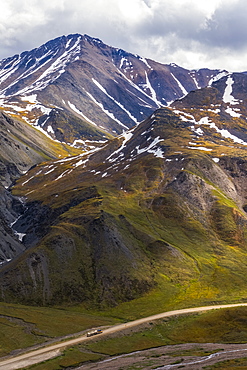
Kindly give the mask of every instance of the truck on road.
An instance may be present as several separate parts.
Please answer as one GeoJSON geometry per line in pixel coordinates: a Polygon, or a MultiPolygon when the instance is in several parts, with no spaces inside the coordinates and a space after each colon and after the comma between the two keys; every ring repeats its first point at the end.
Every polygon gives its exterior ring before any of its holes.
{"type": "Polygon", "coordinates": [[[96,329],[98,330],[94,330],[87,333],[87,337],[89,337],[102,333],[102,330],[100,329],[96,329]]]}

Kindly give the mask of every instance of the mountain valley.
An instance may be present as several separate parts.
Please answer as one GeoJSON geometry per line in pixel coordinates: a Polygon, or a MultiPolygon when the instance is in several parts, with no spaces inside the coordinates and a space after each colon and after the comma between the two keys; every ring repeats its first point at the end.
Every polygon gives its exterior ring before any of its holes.
{"type": "Polygon", "coordinates": [[[37,305],[82,304],[101,308],[110,307],[142,297],[147,297],[155,291],[162,292],[162,304],[166,307],[206,304],[216,302],[246,300],[247,195],[246,182],[247,165],[246,156],[247,134],[246,126],[247,88],[247,74],[213,70],[188,71],[175,65],[164,65],[105,45],[99,40],[79,35],[71,35],[51,41],[39,48],[5,60],[0,63],[1,112],[1,212],[0,281],[2,301],[37,305]]]}

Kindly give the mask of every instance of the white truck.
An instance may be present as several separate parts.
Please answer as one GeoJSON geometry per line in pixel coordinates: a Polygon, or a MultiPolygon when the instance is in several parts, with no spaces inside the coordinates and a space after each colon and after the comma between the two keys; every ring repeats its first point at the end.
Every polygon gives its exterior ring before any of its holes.
{"type": "Polygon", "coordinates": [[[102,330],[100,329],[96,329],[98,330],[94,330],[87,333],[87,337],[89,337],[102,333],[102,330]]]}

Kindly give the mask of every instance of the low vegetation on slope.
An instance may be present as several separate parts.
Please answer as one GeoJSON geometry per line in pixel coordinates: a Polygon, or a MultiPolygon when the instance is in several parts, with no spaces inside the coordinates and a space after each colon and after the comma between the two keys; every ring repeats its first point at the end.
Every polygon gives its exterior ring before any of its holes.
{"type": "Polygon", "coordinates": [[[247,262],[246,247],[247,218],[245,212],[245,189],[242,185],[246,176],[245,153],[241,145],[234,145],[231,140],[221,141],[215,131],[200,138],[200,146],[195,151],[191,144],[195,134],[190,121],[186,121],[169,109],[161,109],[135,129],[112,141],[102,149],[90,153],[38,166],[20,179],[14,189],[14,194],[27,197],[26,212],[16,223],[14,228],[25,236],[23,240],[28,249],[18,258],[2,268],[1,274],[2,300],[43,305],[69,303],[74,304],[81,303],[102,308],[119,304],[123,302],[138,299],[157,312],[166,307],[193,305],[217,301],[234,301],[246,297],[246,266],[247,262]],[[222,155],[222,144],[226,153],[222,155]]]}
{"type": "Polygon", "coordinates": [[[0,333],[2,340],[1,339],[0,357],[4,356],[17,349],[23,349],[40,343],[47,342],[75,333],[82,332],[88,328],[100,326],[112,325],[117,321],[114,318],[102,317],[96,314],[92,315],[88,313],[72,312],[67,310],[43,307],[33,307],[20,305],[0,303],[0,333]]]}
{"type": "Polygon", "coordinates": [[[69,155],[77,154],[78,150],[63,143],[55,142],[33,127],[32,127],[25,122],[11,118],[0,109],[0,139],[1,143],[0,150],[0,176],[1,184],[7,187],[22,174],[26,172],[33,166],[44,161],[55,159],[59,157],[65,157],[69,155]]]}
{"type": "MultiPolygon", "coordinates": [[[[91,366],[87,363],[107,359],[111,356],[115,356],[151,349],[144,354],[141,363],[144,369],[151,363],[157,366],[162,364],[155,361],[163,355],[170,356],[170,363],[176,363],[185,361],[189,363],[189,356],[196,356],[200,361],[200,357],[223,351],[226,343],[246,343],[246,316],[247,312],[245,307],[216,310],[197,314],[182,315],[155,321],[101,338],[100,336],[95,337],[87,343],[83,343],[67,349],[56,358],[27,367],[36,370],[54,370],[83,365],[91,366]],[[186,348],[174,345],[182,343],[187,343],[186,348]],[[203,343],[211,343],[210,348],[204,348],[203,343]]],[[[0,356],[8,353],[19,345],[23,347],[31,344],[38,343],[44,340],[51,340],[55,334],[63,335],[71,331],[80,330],[97,325],[107,325],[113,323],[109,318],[96,317],[66,310],[59,310],[52,308],[27,307],[18,305],[0,304],[0,312],[2,316],[0,322],[0,333],[4,339],[0,354],[0,356]]],[[[131,359],[134,364],[137,361],[132,355],[131,359]]],[[[120,357],[117,361],[117,366],[120,366],[120,357]]]]}

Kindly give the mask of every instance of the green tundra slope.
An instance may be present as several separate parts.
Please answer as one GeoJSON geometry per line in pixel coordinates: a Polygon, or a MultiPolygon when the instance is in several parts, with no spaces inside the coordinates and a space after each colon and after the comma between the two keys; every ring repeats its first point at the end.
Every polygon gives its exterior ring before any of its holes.
{"type": "MultiPolygon", "coordinates": [[[[245,125],[241,124],[242,140],[237,141],[237,130],[230,136],[231,127],[243,118],[224,117],[224,121],[210,110],[210,104],[193,108],[194,117],[181,102],[179,107],[161,108],[134,129],[111,141],[102,148],[87,154],[54,161],[37,166],[19,179],[13,190],[14,194],[26,198],[26,211],[14,225],[16,231],[25,235],[23,239],[26,251],[3,267],[0,272],[1,300],[28,304],[53,305],[68,303],[83,303],[100,307],[112,306],[143,296],[143,304],[153,292],[161,292],[163,306],[196,304],[245,299],[247,292],[247,239],[246,190],[245,183],[247,167],[245,143],[243,138],[246,133],[245,125]]],[[[206,94],[203,89],[199,91],[202,97],[206,94]]]]}

